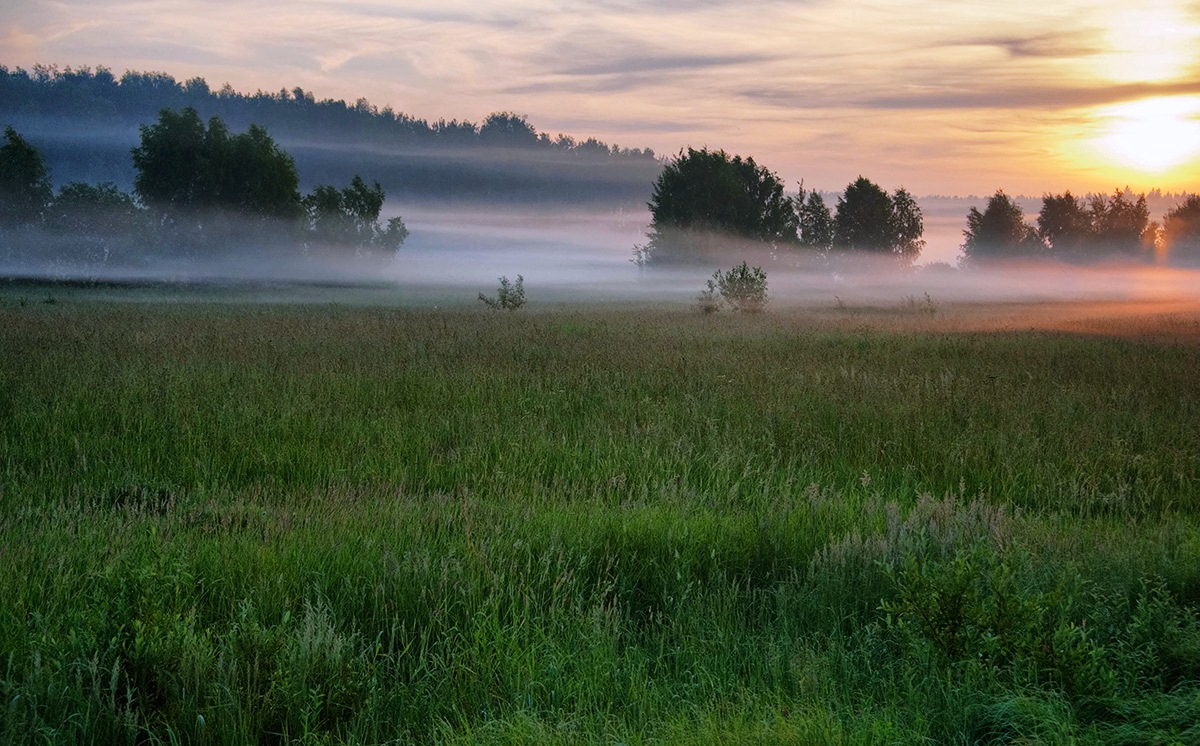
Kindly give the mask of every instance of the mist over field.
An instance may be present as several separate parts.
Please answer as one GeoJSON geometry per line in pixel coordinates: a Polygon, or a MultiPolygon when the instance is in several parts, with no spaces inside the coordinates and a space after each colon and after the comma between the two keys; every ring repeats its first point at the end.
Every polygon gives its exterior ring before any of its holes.
{"type": "MultiPolygon", "coordinates": [[[[476,304],[478,293],[494,293],[499,277],[523,277],[532,308],[540,304],[635,302],[690,305],[718,265],[703,262],[682,267],[640,269],[631,262],[633,245],[645,242],[649,215],[645,209],[607,209],[575,205],[552,206],[420,202],[385,206],[403,217],[412,234],[394,258],[303,254],[298,246],[267,249],[249,245],[219,254],[180,256],[152,249],[136,256],[65,260],[55,256],[53,246],[62,236],[47,236],[18,260],[8,256],[0,266],[0,275],[14,278],[130,284],[181,283],[219,287],[274,286],[273,297],[282,300],[353,298],[354,287],[375,289],[373,297],[392,302],[458,306],[476,304]],[[303,287],[326,286],[330,291],[314,296],[303,287]]],[[[907,273],[864,261],[842,271],[794,253],[758,254],[756,260],[767,271],[772,308],[799,306],[837,308],[852,313],[859,307],[934,309],[941,303],[1045,302],[1072,301],[1194,303],[1200,299],[1200,273],[1194,270],[1138,265],[1076,266],[1042,262],[966,270],[955,268],[954,222],[949,215],[934,215],[929,221],[923,263],[907,273]]],[[[744,248],[730,241],[730,257],[740,257],[744,248]]],[[[947,199],[956,208],[971,203],[947,199]]]]}

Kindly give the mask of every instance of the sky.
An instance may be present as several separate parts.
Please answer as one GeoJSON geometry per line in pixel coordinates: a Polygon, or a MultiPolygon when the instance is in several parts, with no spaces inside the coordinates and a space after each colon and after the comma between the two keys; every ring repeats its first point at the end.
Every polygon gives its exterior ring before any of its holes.
{"type": "Polygon", "coordinates": [[[5,0],[0,20],[0,63],[11,68],[47,64],[168,72],[180,80],[201,76],[215,88],[227,82],[241,92],[302,87],[320,98],[365,99],[420,118],[482,120],[493,111],[521,112],[540,131],[600,139],[669,155],[686,146],[718,148],[754,158],[787,181],[836,192],[859,175],[923,195],[1111,191],[1117,187],[1195,191],[1200,185],[1200,0],[1002,0],[997,2],[793,0],[789,2],[670,0],[505,3],[492,0],[376,1],[5,0]]]}

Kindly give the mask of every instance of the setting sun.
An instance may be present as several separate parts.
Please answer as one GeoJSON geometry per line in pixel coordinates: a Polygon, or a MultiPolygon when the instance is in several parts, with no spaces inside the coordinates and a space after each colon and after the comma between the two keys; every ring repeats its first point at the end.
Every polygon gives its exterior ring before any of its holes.
{"type": "Polygon", "coordinates": [[[1154,98],[1125,103],[1109,107],[1101,112],[1103,126],[1096,143],[1101,151],[1119,165],[1146,172],[1162,173],[1187,161],[1200,152],[1200,97],[1192,96],[1154,98]]]}

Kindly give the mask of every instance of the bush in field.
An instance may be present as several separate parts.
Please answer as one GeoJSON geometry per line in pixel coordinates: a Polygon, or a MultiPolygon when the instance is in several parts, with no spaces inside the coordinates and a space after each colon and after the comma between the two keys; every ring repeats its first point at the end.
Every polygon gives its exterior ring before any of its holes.
{"type": "Polygon", "coordinates": [[[717,270],[707,282],[706,287],[697,298],[700,307],[706,314],[718,310],[722,300],[735,310],[756,313],[765,309],[768,301],[767,278],[766,273],[760,266],[750,267],[745,261],[725,272],[717,270]]]}
{"type": "Polygon", "coordinates": [[[515,311],[524,305],[526,301],[522,275],[518,275],[515,283],[511,283],[506,276],[498,277],[500,284],[496,295],[493,299],[479,292],[479,300],[492,310],[504,310],[515,311]]]}

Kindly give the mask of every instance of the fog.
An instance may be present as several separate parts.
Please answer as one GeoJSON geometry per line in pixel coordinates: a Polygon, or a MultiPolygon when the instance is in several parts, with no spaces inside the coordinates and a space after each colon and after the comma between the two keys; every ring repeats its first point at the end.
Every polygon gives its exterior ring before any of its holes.
{"type": "Polygon", "coordinates": [[[772,253],[727,240],[727,260],[677,268],[639,268],[631,261],[633,245],[646,242],[648,210],[569,208],[478,204],[388,203],[384,213],[401,214],[412,234],[395,258],[301,253],[300,248],[242,246],[222,254],[180,256],[147,248],[121,256],[93,248],[92,254],[68,260],[55,247],[71,237],[27,234],[23,251],[9,252],[0,261],[0,276],[77,283],[146,284],[271,289],[262,296],[278,301],[332,300],[369,297],[371,301],[422,306],[478,306],[478,293],[495,294],[499,277],[523,277],[530,308],[578,304],[651,303],[679,306],[691,305],[715,268],[727,269],[743,257],[767,269],[772,308],[819,307],[854,310],[869,307],[921,309],[954,303],[1145,302],[1195,303],[1200,297],[1200,271],[1139,265],[1083,267],[1044,263],[966,270],[950,266],[956,255],[900,273],[893,265],[862,258],[843,260],[836,266],[789,252],[772,253]]]}

